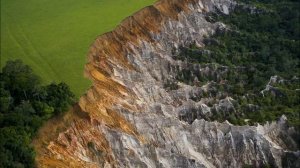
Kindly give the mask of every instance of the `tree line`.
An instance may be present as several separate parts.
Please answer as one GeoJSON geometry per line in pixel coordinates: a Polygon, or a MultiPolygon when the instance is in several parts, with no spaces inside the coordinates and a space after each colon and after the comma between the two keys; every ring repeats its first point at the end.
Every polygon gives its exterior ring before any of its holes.
{"type": "Polygon", "coordinates": [[[0,74],[0,144],[0,167],[6,167],[4,168],[15,167],[21,168],[24,167],[35,167],[34,161],[35,153],[31,145],[32,138],[35,136],[38,130],[44,122],[55,115],[58,115],[68,110],[68,109],[75,101],[75,97],[67,84],[63,83],[56,84],[55,82],[48,85],[42,85],[40,77],[34,74],[33,70],[29,66],[24,64],[21,60],[15,60],[13,61],[7,61],[0,74]]]}

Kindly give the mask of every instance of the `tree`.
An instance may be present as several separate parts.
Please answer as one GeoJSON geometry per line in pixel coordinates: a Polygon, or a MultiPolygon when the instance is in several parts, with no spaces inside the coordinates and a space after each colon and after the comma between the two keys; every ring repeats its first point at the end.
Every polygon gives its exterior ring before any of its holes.
{"type": "Polygon", "coordinates": [[[6,65],[4,66],[0,75],[0,110],[1,108],[0,117],[0,167],[25,168],[29,168],[34,167],[34,160],[35,154],[30,145],[31,140],[43,123],[45,121],[54,115],[65,111],[74,101],[74,96],[67,85],[63,83],[58,84],[51,84],[47,86],[41,86],[39,77],[35,75],[30,67],[24,64],[19,60],[14,61],[8,61],[6,65]]]}
{"type": "Polygon", "coordinates": [[[4,83],[4,87],[5,89],[10,91],[11,96],[18,98],[15,100],[19,102],[23,99],[23,100],[27,100],[31,97],[33,92],[36,87],[40,85],[40,78],[34,74],[32,69],[27,65],[24,65],[22,61],[20,60],[17,60],[13,61],[7,61],[6,65],[3,67],[1,76],[4,83]]]}
{"type": "Polygon", "coordinates": [[[0,167],[23,167],[30,168],[34,167],[34,158],[35,154],[32,148],[30,146],[29,148],[30,141],[30,137],[24,130],[20,128],[10,127],[0,128],[0,152],[1,152],[0,156],[6,156],[0,159],[0,167]]]}
{"type": "Polygon", "coordinates": [[[25,115],[32,115],[36,114],[36,113],[35,109],[34,109],[29,101],[22,101],[21,104],[16,107],[15,107],[14,111],[15,113],[19,113],[25,115]]]}
{"type": "Polygon", "coordinates": [[[45,118],[43,119],[48,119],[53,115],[54,111],[54,107],[50,106],[46,103],[38,101],[36,101],[33,103],[35,110],[36,108],[37,114],[38,115],[40,115],[38,116],[45,118]]]}
{"type": "Polygon", "coordinates": [[[54,107],[54,113],[58,114],[59,113],[66,111],[69,105],[73,103],[75,98],[74,94],[70,91],[69,86],[64,83],[60,83],[58,84],[52,83],[46,87],[46,90],[48,94],[47,97],[47,102],[49,102],[49,105],[53,107],[54,107]]]}
{"type": "Polygon", "coordinates": [[[0,112],[3,113],[7,113],[9,110],[9,108],[12,102],[12,97],[10,95],[9,91],[8,91],[1,87],[0,90],[0,112]]]}

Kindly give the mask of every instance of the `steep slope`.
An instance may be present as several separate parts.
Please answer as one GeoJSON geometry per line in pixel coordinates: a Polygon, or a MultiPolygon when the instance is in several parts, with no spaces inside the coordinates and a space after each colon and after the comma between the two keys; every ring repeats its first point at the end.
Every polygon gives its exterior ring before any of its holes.
{"type": "MultiPolygon", "coordinates": [[[[93,82],[93,86],[88,90],[87,94],[81,97],[79,104],[81,113],[85,113],[88,117],[74,118],[69,126],[47,145],[46,150],[38,155],[37,162],[40,167],[49,167],[53,166],[64,167],[242,167],[246,165],[281,167],[287,155],[293,159],[299,157],[299,152],[292,152],[298,149],[292,137],[295,133],[295,129],[287,127],[284,116],[277,122],[254,126],[234,126],[227,122],[220,123],[193,117],[193,111],[197,111],[202,116],[212,113],[211,109],[207,104],[207,100],[200,97],[204,93],[210,93],[210,83],[201,86],[179,83],[175,90],[170,88],[178,73],[185,69],[189,68],[202,73],[210,73],[211,68],[183,61],[173,59],[172,55],[178,51],[181,46],[187,46],[194,44],[199,47],[204,46],[203,39],[218,32],[226,30],[226,26],[220,22],[212,23],[206,20],[207,13],[217,10],[227,14],[235,7],[235,2],[228,0],[161,0],[154,5],[145,8],[125,20],[113,31],[98,37],[90,49],[88,57],[89,61],[85,68],[85,73],[93,82]],[[194,95],[200,95],[198,99],[194,99],[194,95]]],[[[226,97],[216,102],[221,109],[229,109],[233,108],[231,97],[226,97]]]]}

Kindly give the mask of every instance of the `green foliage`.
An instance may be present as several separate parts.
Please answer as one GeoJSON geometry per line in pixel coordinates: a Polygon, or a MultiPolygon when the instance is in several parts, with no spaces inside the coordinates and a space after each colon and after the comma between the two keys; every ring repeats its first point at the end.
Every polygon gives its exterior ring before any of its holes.
{"type": "Polygon", "coordinates": [[[15,97],[14,102],[15,100],[17,104],[18,103],[22,100],[27,100],[32,98],[29,96],[32,96],[36,88],[40,83],[39,77],[34,74],[33,73],[32,69],[27,65],[23,65],[22,61],[21,60],[17,60],[15,61],[8,61],[5,67],[3,67],[2,72],[1,79],[1,83],[3,83],[4,87],[4,89],[8,90],[12,97],[15,97]]]}
{"type": "Polygon", "coordinates": [[[68,107],[74,103],[74,96],[67,85],[63,83],[57,84],[52,84],[45,86],[40,86],[39,77],[34,74],[29,66],[23,64],[19,59],[15,61],[8,61],[2,70],[0,82],[1,84],[0,101],[1,105],[0,120],[0,167],[34,167],[34,160],[35,154],[31,146],[30,147],[31,140],[43,123],[45,121],[54,115],[58,114],[67,110],[68,107]]]}
{"type": "Polygon", "coordinates": [[[54,111],[56,114],[60,112],[68,110],[67,109],[68,105],[74,103],[74,94],[71,92],[69,87],[65,83],[61,83],[57,85],[53,83],[47,86],[46,87],[46,92],[48,93],[46,99],[49,105],[53,107],[54,107],[54,111]]]}
{"type": "Polygon", "coordinates": [[[9,107],[10,106],[12,102],[12,98],[9,92],[3,88],[2,84],[0,90],[0,111],[8,111],[9,107]]]}
{"type": "MultiPolygon", "coordinates": [[[[229,69],[226,73],[221,75],[221,79],[217,79],[215,74],[209,74],[209,76],[197,76],[200,81],[214,81],[219,83],[221,80],[225,80],[227,86],[220,89],[218,86],[218,92],[224,92],[238,101],[237,112],[227,116],[221,115],[216,113],[212,118],[223,121],[226,119],[235,124],[253,124],[257,122],[264,122],[278,119],[282,114],[286,115],[290,124],[300,128],[299,104],[300,100],[300,92],[295,89],[300,89],[299,80],[293,79],[295,76],[299,76],[300,50],[300,12],[299,10],[300,2],[292,0],[240,0],[240,2],[229,15],[225,15],[220,12],[211,14],[207,16],[207,21],[212,22],[220,21],[229,26],[230,30],[220,30],[212,37],[204,39],[205,48],[198,48],[194,45],[180,48],[180,54],[174,57],[175,59],[186,60],[189,62],[198,63],[204,66],[215,65],[225,65],[229,69]],[[275,75],[288,79],[290,82],[272,84],[273,88],[263,96],[260,91],[264,89],[269,81],[270,77],[275,75]],[[250,120],[245,123],[245,119],[250,120]]],[[[187,83],[191,80],[189,75],[191,70],[187,70],[177,73],[180,81],[187,83]]]]}
{"type": "Polygon", "coordinates": [[[250,119],[250,123],[270,121],[279,118],[283,113],[287,116],[290,124],[299,127],[299,102],[300,93],[294,89],[299,88],[299,81],[295,84],[284,84],[280,87],[276,87],[271,93],[262,96],[257,92],[263,89],[271,76],[275,75],[279,75],[285,78],[291,78],[299,75],[299,48],[300,42],[299,31],[299,10],[296,10],[300,2],[292,1],[275,0],[273,1],[246,1],[249,3],[256,6],[255,10],[251,12],[243,6],[238,6],[229,17],[222,15],[215,15],[215,20],[221,20],[231,26],[233,31],[226,32],[222,35],[214,36],[221,44],[213,45],[209,45],[208,48],[213,54],[217,62],[228,66],[232,65],[246,67],[245,71],[239,71],[239,75],[234,75],[239,79],[227,78],[234,87],[231,93],[237,95],[235,99],[240,99],[240,96],[246,93],[255,95],[250,98],[243,103],[249,104],[253,103],[259,106],[261,110],[250,110],[244,107],[240,107],[244,115],[239,117],[241,124],[244,119],[250,119]],[[222,61],[220,58],[226,57],[230,61],[229,63],[222,61]]]}
{"type": "Polygon", "coordinates": [[[2,127],[4,128],[0,128],[0,136],[1,134],[0,143],[0,154],[1,158],[0,165],[2,167],[34,167],[34,158],[35,154],[33,150],[30,146],[31,139],[27,132],[20,127],[2,127]]]}

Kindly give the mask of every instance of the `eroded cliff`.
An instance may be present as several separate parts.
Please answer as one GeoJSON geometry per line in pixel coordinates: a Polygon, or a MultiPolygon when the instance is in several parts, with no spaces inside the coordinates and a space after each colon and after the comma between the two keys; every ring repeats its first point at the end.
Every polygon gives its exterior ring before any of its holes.
{"type": "MultiPolygon", "coordinates": [[[[93,85],[81,99],[75,109],[77,117],[71,117],[67,126],[43,146],[37,158],[38,167],[199,167],[242,167],[246,165],[282,167],[283,161],[286,156],[299,157],[296,143],[291,136],[296,133],[293,128],[288,127],[283,116],[280,121],[254,126],[235,126],[227,122],[220,123],[206,119],[212,112],[212,107],[208,106],[209,99],[200,97],[205,93],[210,93],[210,83],[200,86],[180,82],[175,90],[165,86],[175,80],[179,72],[187,68],[199,73],[210,73],[213,68],[174,59],[172,56],[183,46],[194,44],[199,47],[204,46],[203,39],[227,28],[223,23],[217,22],[213,23],[206,20],[207,13],[218,10],[227,15],[235,6],[235,2],[228,0],[162,0],[151,6],[147,7],[124,20],[115,30],[98,37],[90,48],[88,56],[89,60],[85,68],[85,74],[93,81],[93,85]],[[198,95],[196,100],[194,95],[198,95]]],[[[226,97],[217,100],[214,105],[222,109],[234,109],[231,97],[226,97]]],[[[197,81],[197,75],[193,76],[193,82],[197,81]]]]}

